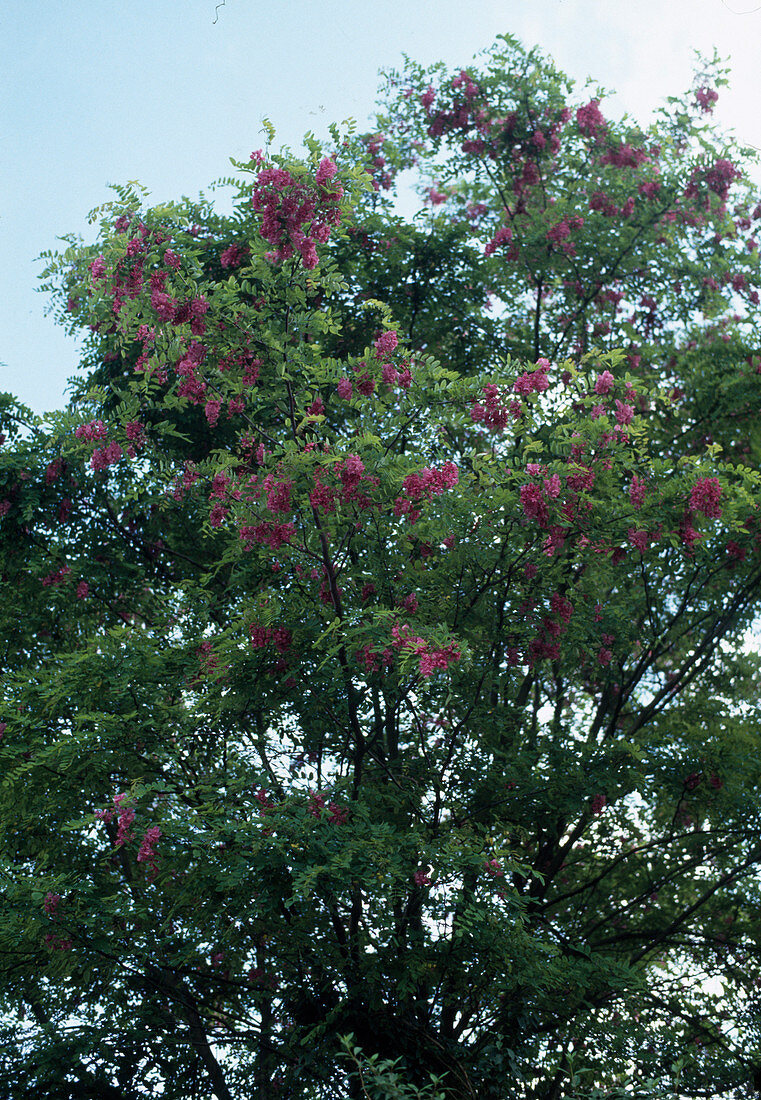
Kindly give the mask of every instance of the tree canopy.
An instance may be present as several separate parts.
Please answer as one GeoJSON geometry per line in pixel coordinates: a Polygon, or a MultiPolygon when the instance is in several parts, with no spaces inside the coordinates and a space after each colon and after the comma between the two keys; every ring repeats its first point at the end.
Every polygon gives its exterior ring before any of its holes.
{"type": "Polygon", "coordinates": [[[334,126],[328,146],[308,135],[302,158],[268,144],[235,169],[231,215],[203,199],[153,205],[132,185],[94,214],[99,236],[48,256],[46,280],[63,323],[88,337],[67,408],[39,419],[6,395],[0,408],[0,615],[2,619],[0,842],[0,1088],[8,1098],[208,1098],[503,1100],[744,1096],[761,1075],[761,825],[758,652],[748,643],[761,592],[759,259],[751,153],[715,127],[710,112],[726,76],[716,60],[647,127],[606,117],[602,93],[578,92],[546,57],[505,36],[475,64],[454,73],[411,63],[387,75],[374,131],[334,126]],[[412,185],[421,209],[402,217],[397,195],[412,185]]]}

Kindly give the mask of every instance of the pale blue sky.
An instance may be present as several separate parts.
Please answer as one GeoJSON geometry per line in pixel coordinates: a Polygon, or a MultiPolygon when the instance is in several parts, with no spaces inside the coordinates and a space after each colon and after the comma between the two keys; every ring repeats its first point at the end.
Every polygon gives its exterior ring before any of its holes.
{"type": "Polygon", "coordinates": [[[504,31],[546,49],[566,71],[582,82],[588,76],[619,93],[611,107],[645,118],[664,96],[684,90],[690,84],[693,48],[733,55],[733,87],[721,99],[717,116],[745,142],[761,146],[760,78],[761,8],[755,0],[472,0],[467,10],[462,0],[312,0],[229,0],[215,12],[215,0],[0,0],[0,364],[0,390],[10,390],[39,412],[62,404],[66,380],[77,368],[77,347],[44,314],[45,299],[36,292],[37,256],[68,231],[89,235],[87,211],[109,199],[108,183],[137,179],[151,190],[155,202],[196,193],[229,169],[229,156],[245,159],[261,143],[261,118],[270,117],[282,143],[297,145],[307,128],[323,134],[329,122],[352,116],[362,125],[373,110],[379,68],[399,64],[403,51],[420,61],[465,64],[504,31]]]}

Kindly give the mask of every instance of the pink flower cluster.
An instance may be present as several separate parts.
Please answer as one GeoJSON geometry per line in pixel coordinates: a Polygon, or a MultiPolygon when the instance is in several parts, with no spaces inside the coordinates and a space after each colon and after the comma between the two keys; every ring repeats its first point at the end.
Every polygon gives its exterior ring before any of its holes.
{"type": "Polygon", "coordinates": [[[599,109],[599,100],[595,98],[584,106],[578,108],[576,112],[576,119],[579,130],[584,134],[595,137],[606,128],[607,123],[599,109]]]}
{"type": "MultiPolygon", "coordinates": [[[[536,519],[540,526],[547,527],[549,518],[548,507],[549,500],[556,500],[560,495],[562,487],[560,475],[556,473],[544,478],[541,485],[537,483],[529,483],[522,486],[519,491],[520,500],[524,513],[527,517],[536,519]]],[[[536,463],[528,463],[525,470],[531,477],[541,476],[546,472],[546,468],[536,463]]],[[[568,483],[571,488],[571,477],[569,476],[568,483]]]]}
{"type": "Polygon", "coordinates": [[[288,628],[282,627],[271,628],[252,624],[248,630],[253,649],[262,648],[272,645],[278,653],[284,654],[290,649],[292,642],[292,633],[288,628]]]}
{"type": "MultiPolygon", "coordinates": [[[[486,245],[484,249],[484,255],[489,256],[493,254],[497,248],[507,244],[512,244],[513,238],[513,234],[512,229],[508,226],[504,226],[499,229],[495,235],[486,245]]],[[[508,259],[514,259],[517,255],[517,249],[511,248],[508,254],[508,259]]]]}
{"type": "Polygon", "coordinates": [[[276,550],[292,541],[296,533],[294,524],[291,522],[279,523],[264,521],[257,524],[240,527],[239,535],[247,550],[251,549],[254,543],[268,546],[272,549],[276,550]]]}
{"type": "Polygon", "coordinates": [[[639,510],[643,505],[646,493],[645,483],[635,474],[633,476],[629,491],[630,500],[635,509],[639,510]]]}
{"type": "Polygon", "coordinates": [[[132,840],[132,835],[130,830],[135,818],[135,813],[133,808],[123,804],[127,797],[125,793],[115,796],[113,801],[118,813],[116,848],[132,840]]]}
{"type": "Polygon", "coordinates": [[[377,191],[381,189],[388,190],[392,184],[392,174],[386,168],[386,160],[382,153],[382,147],[386,136],[381,133],[366,136],[361,139],[366,145],[368,157],[370,158],[370,167],[369,174],[371,175],[373,188],[377,191]]]}
{"type": "Polygon", "coordinates": [[[346,824],[349,812],[348,807],[339,807],[336,803],[332,801],[326,804],[325,798],[317,792],[311,791],[310,796],[308,811],[311,815],[321,820],[326,811],[326,818],[329,824],[336,825],[346,824]]]}
{"type": "MultiPolygon", "coordinates": [[[[727,158],[719,158],[709,169],[694,168],[685,191],[685,198],[697,198],[699,191],[699,183],[704,180],[709,190],[716,194],[722,203],[726,201],[731,184],[743,174],[727,158]]],[[[706,197],[705,203],[706,209],[708,201],[706,197]]]]}
{"type": "Polygon", "coordinates": [[[335,512],[336,506],[339,501],[344,504],[353,503],[362,511],[372,506],[372,499],[361,487],[364,483],[374,488],[378,486],[378,479],[365,474],[364,464],[359,456],[350,454],[343,460],[334,465],[331,472],[340,481],[340,488],[323,483],[320,471],[314,475],[314,487],[310,494],[310,502],[316,510],[328,514],[335,512]]]}
{"type": "Polygon", "coordinates": [[[56,893],[48,892],[43,901],[43,909],[46,914],[51,917],[55,916],[59,905],[61,901],[61,895],[56,893]]]}
{"type": "Polygon", "coordinates": [[[546,232],[546,238],[549,243],[556,246],[568,256],[576,255],[575,244],[570,240],[571,232],[584,226],[584,219],[579,215],[574,215],[563,218],[546,232]]]}
{"type": "Polygon", "coordinates": [[[95,420],[79,426],[76,428],[74,434],[76,438],[90,442],[105,439],[108,433],[107,428],[102,420],[95,420]]]}
{"type": "Polygon", "coordinates": [[[418,657],[420,674],[425,678],[430,678],[437,669],[446,670],[451,664],[460,660],[460,650],[454,642],[444,647],[431,647],[424,639],[411,633],[409,624],[397,625],[392,626],[392,646],[397,649],[411,651],[418,657]]]}
{"type": "Polygon", "coordinates": [[[599,816],[607,803],[607,797],[603,794],[598,794],[593,796],[590,802],[590,809],[593,815],[599,816]]]}
{"type": "Polygon", "coordinates": [[[313,269],[319,263],[315,244],[328,242],[332,228],[340,223],[338,203],[343,194],[341,183],[331,184],[337,170],[333,161],[325,157],[317,168],[314,185],[298,181],[288,170],[277,168],[264,168],[259,172],[252,198],[253,208],[262,215],[260,232],[262,237],[276,248],[274,259],[280,262],[298,253],[306,269],[313,269]]]}
{"type": "Polygon", "coordinates": [[[267,506],[271,512],[289,513],[292,511],[291,499],[292,485],[291,480],[278,480],[270,473],[264,478],[263,485],[266,496],[267,506]]]}
{"type": "Polygon", "coordinates": [[[382,359],[390,355],[395,350],[398,345],[398,337],[396,332],[392,330],[387,330],[380,335],[374,342],[375,355],[377,359],[382,359]]]}
{"type": "Polygon", "coordinates": [[[717,478],[704,478],[699,480],[691,490],[689,505],[690,509],[701,513],[709,518],[718,518],[722,515],[719,503],[723,492],[717,478]]]}
{"type": "Polygon", "coordinates": [[[566,597],[559,593],[554,593],[550,602],[550,613],[542,618],[537,635],[530,642],[528,648],[528,662],[531,666],[538,660],[546,659],[555,660],[560,656],[560,647],[559,640],[567,631],[569,624],[574,612],[574,606],[566,597]]]}
{"type": "Polygon", "coordinates": [[[182,473],[175,478],[171,494],[174,500],[179,502],[183,500],[185,495],[199,479],[200,475],[191,461],[186,461],[182,473]]]}
{"type": "Polygon", "coordinates": [[[496,431],[503,431],[507,425],[510,417],[516,420],[520,418],[522,410],[521,402],[517,400],[511,401],[509,406],[504,403],[504,399],[495,384],[487,384],[482,391],[484,399],[480,402],[476,401],[471,405],[470,416],[473,422],[496,431]]]}
{"type": "Polygon", "coordinates": [[[155,846],[162,834],[162,830],[158,826],[154,826],[146,830],[141,842],[137,857],[137,863],[145,862],[152,865],[155,870],[157,856],[155,846]]]}
{"type": "Polygon", "coordinates": [[[144,426],[138,421],[130,421],[125,426],[125,433],[128,439],[136,449],[140,449],[145,444],[146,440],[144,426]]]}
{"type": "Polygon", "coordinates": [[[642,529],[629,528],[627,535],[629,543],[643,556],[646,552],[649,541],[649,535],[647,531],[642,529]]]}
{"type": "Polygon", "coordinates": [[[386,667],[390,667],[393,663],[394,657],[393,652],[389,649],[385,647],[381,653],[376,652],[370,645],[365,645],[357,652],[357,661],[367,672],[376,672],[386,667]]]}
{"type": "Polygon", "coordinates": [[[513,388],[514,392],[522,396],[527,396],[534,392],[545,392],[549,386],[547,375],[550,369],[550,362],[546,359],[538,359],[536,365],[536,369],[521,375],[514,384],[513,388]]]}
{"type": "Polygon", "coordinates": [[[647,150],[643,148],[634,148],[627,142],[607,149],[600,159],[600,164],[609,164],[615,167],[622,168],[629,167],[634,168],[650,159],[647,150]]]}
{"type": "Polygon", "coordinates": [[[220,264],[223,269],[240,267],[246,257],[245,250],[241,248],[238,244],[234,243],[223,250],[219,258],[220,264]]]}
{"type": "Polygon", "coordinates": [[[128,796],[125,792],[114,797],[113,802],[113,809],[99,810],[94,811],[96,819],[106,822],[110,822],[117,816],[117,836],[114,847],[119,847],[132,840],[131,826],[135,819],[135,813],[133,808],[124,804],[128,796]]]}
{"type": "Polygon", "coordinates": [[[424,498],[429,500],[457,484],[459,477],[458,467],[453,462],[447,462],[438,470],[425,467],[418,472],[409,475],[404,479],[402,488],[405,495],[397,497],[394,504],[394,515],[398,517],[405,515],[410,523],[416,523],[421,514],[420,508],[415,505],[424,498]]]}
{"type": "Polygon", "coordinates": [[[64,583],[70,573],[70,566],[64,565],[58,570],[43,577],[41,583],[43,587],[55,586],[64,583]]]}
{"type": "Polygon", "coordinates": [[[107,446],[95,449],[90,461],[91,468],[95,471],[102,471],[119,462],[123,456],[123,451],[120,445],[115,441],[111,441],[107,446]]]}
{"type": "Polygon", "coordinates": [[[606,370],[598,374],[594,388],[595,394],[602,395],[606,395],[611,391],[615,383],[614,375],[610,371],[606,370]]]}
{"type": "Polygon", "coordinates": [[[455,486],[459,479],[459,469],[453,462],[447,462],[439,469],[423,467],[419,472],[408,475],[403,482],[403,489],[406,495],[413,499],[418,499],[424,496],[430,500],[434,495],[438,495],[455,486]]]}
{"type": "Polygon", "coordinates": [[[695,94],[696,101],[701,110],[710,114],[713,110],[713,105],[718,101],[718,94],[716,90],[704,86],[698,89],[695,94]]]}

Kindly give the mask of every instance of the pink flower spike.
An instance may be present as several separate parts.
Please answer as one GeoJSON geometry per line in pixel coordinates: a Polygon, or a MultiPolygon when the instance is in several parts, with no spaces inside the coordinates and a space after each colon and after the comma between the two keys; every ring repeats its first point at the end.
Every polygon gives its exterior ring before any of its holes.
{"type": "Polygon", "coordinates": [[[610,371],[606,370],[598,374],[594,389],[595,393],[599,395],[604,395],[609,393],[613,387],[615,382],[614,377],[610,371]]]}

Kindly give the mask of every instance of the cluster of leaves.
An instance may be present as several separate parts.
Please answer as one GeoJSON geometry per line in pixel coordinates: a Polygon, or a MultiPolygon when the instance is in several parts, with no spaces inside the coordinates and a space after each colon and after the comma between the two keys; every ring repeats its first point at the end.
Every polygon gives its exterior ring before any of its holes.
{"type": "Polygon", "coordinates": [[[650,133],[604,119],[598,100],[573,102],[569,84],[546,60],[505,38],[476,70],[393,73],[379,130],[363,137],[335,132],[328,152],[310,138],[305,159],[259,151],[239,168],[232,216],[189,202],[149,208],[127,187],[101,213],[99,241],[49,257],[48,279],[67,325],[89,333],[84,369],[68,408],[40,423],[8,399],[0,409],[0,605],[4,644],[0,715],[0,872],[4,879],[0,948],[4,1095],[54,1097],[320,1097],[529,1098],[740,1094],[760,1061],[758,659],[741,645],[756,613],[761,571],[756,423],[761,402],[757,332],[758,252],[742,156],[705,121],[714,83],[702,75],[692,102],[673,101],[650,133]],[[394,179],[410,168],[421,172],[422,214],[407,225],[393,212],[394,179]]]}

